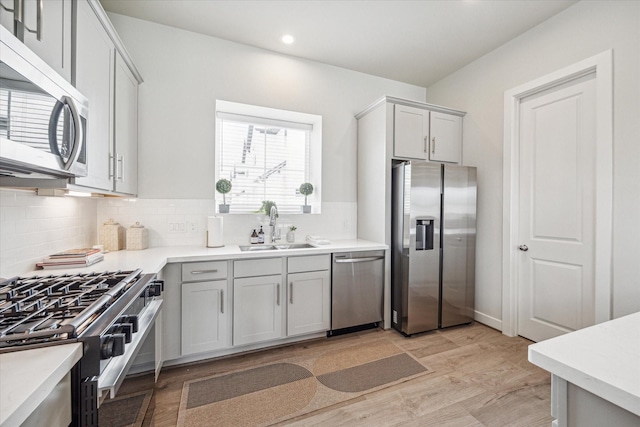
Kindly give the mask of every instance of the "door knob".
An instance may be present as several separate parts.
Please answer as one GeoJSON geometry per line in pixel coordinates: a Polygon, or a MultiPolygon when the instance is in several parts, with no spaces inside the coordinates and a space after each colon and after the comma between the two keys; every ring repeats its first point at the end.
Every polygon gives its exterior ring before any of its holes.
{"type": "Polygon", "coordinates": [[[528,251],[528,249],[527,245],[521,245],[517,247],[519,248],[518,249],[522,251],[526,251],[524,252],[528,251]]]}

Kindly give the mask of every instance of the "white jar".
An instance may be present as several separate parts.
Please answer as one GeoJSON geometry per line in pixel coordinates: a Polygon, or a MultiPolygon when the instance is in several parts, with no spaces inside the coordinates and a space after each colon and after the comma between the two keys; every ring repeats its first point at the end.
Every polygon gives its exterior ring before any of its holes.
{"type": "Polygon", "coordinates": [[[117,222],[112,219],[110,219],[102,225],[99,234],[99,244],[104,246],[105,251],[117,251],[125,248],[125,229],[117,222]]]}
{"type": "Polygon", "coordinates": [[[143,225],[138,222],[133,225],[126,231],[126,246],[127,250],[142,250],[148,248],[148,230],[143,225]]]}

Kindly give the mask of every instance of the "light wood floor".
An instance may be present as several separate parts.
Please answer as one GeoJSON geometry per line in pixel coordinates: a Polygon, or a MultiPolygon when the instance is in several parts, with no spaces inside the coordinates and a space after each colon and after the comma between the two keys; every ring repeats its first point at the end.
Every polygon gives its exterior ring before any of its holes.
{"type": "MultiPolygon", "coordinates": [[[[550,374],[527,362],[527,347],[531,342],[520,337],[510,338],[480,323],[451,329],[423,334],[407,338],[394,331],[371,330],[327,339],[322,339],[195,364],[163,369],[154,390],[154,395],[145,418],[144,426],[170,427],[176,424],[183,383],[190,380],[245,368],[311,352],[330,346],[339,347],[353,344],[356,339],[361,342],[374,341],[384,336],[412,354],[431,370],[430,374],[276,425],[283,426],[440,426],[459,427],[550,426],[550,374]]],[[[125,380],[119,395],[152,387],[152,376],[146,375],[125,380]]]]}

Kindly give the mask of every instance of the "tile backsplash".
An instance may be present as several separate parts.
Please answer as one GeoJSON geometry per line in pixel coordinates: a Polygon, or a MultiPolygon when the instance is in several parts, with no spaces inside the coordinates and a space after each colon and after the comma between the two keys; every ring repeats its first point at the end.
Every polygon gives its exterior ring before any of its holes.
{"type": "MultiPolygon", "coordinates": [[[[196,199],[104,199],[98,201],[98,212],[97,223],[98,227],[110,219],[114,219],[127,228],[138,222],[149,229],[149,247],[177,245],[206,245],[207,217],[215,215],[216,207],[214,200],[196,199]]],[[[282,228],[283,239],[289,225],[296,225],[296,241],[303,241],[306,235],[320,235],[328,239],[356,239],[356,231],[357,207],[356,203],[347,203],[323,202],[321,214],[280,215],[277,222],[282,228]]],[[[223,220],[223,240],[225,244],[248,244],[251,231],[263,226],[266,233],[269,227],[267,216],[256,214],[222,214],[223,220]]]]}
{"type": "MultiPolygon", "coordinates": [[[[37,196],[31,191],[0,189],[0,278],[26,274],[35,269],[35,264],[51,253],[71,248],[88,247],[98,243],[98,231],[102,224],[112,218],[127,228],[139,221],[149,230],[149,246],[193,245],[206,246],[207,217],[215,214],[216,206],[214,200],[194,199],[151,199],[48,197],[37,196]]],[[[356,238],[357,204],[348,202],[323,202],[321,214],[280,215],[278,219],[283,241],[289,225],[296,225],[296,241],[303,242],[306,235],[318,235],[331,240],[356,238]]],[[[251,231],[262,226],[267,234],[269,229],[267,216],[257,214],[223,214],[223,243],[228,244],[248,244],[251,231]]]]}
{"type": "Polygon", "coordinates": [[[33,191],[27,191],[0,189],[0,277],[8,277],[24,274],[35,269],[35,264],[51,253],[71,248],[92,246],[96,241],[97,200],[88,198],[58,197],[42,197],[35,195],[33,191]]]}

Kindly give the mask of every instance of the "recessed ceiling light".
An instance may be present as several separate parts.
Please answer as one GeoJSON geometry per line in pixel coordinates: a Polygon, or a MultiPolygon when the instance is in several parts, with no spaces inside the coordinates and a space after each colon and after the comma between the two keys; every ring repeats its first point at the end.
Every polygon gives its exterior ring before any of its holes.
{"type": "Polygon", "coordinates": [[[289,34],[284,34],[281,39],[283,43],[287,44],[291,44],[294,43],[295,40],[293,36],[289,34]]]}

